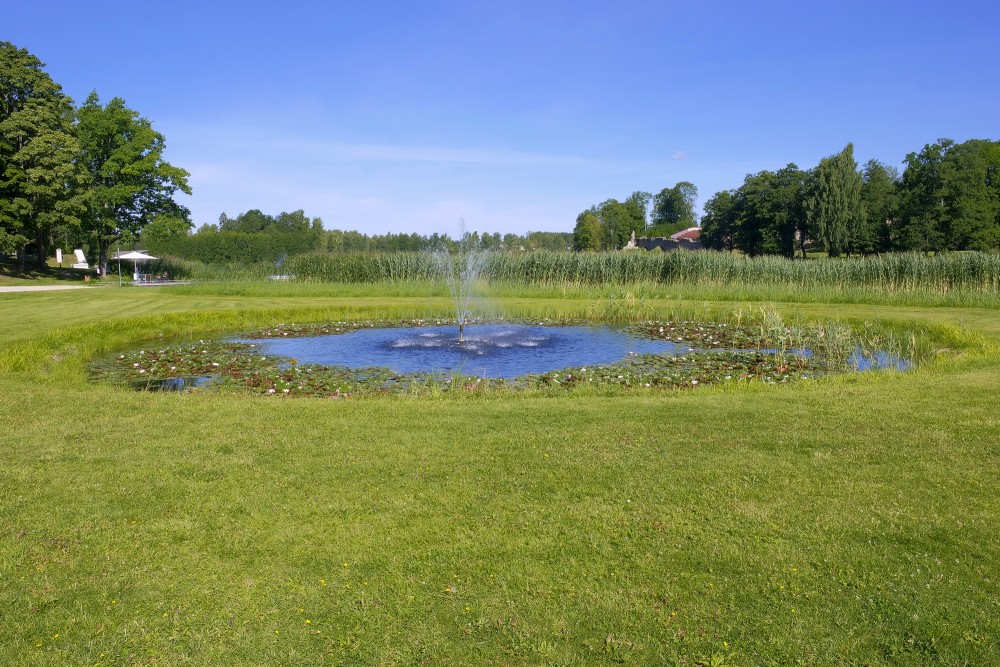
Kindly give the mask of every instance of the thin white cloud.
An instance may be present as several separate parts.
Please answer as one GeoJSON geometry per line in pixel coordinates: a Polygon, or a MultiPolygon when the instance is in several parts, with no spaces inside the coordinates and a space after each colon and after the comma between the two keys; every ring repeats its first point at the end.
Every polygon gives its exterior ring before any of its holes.
{"type": "Polygon", "coordinates": [[[687,151],[683,150],[680,150],[676,152],[672,156],[674,160],[682,160],[686,158],[687,156],[687,151]]]}
{"type": "Polygon", "coordinates": [[[219,126],[182,124],[172,130],[176,135],[185,137],[184,141],[198,145],[203,149],[209,146],[224,150],[239,150],[242,154],[292,157],[297,156],[372,162],[399,163],[439,163],[514,166],[565,166],[590,164],[590,160],[576,155],[552,154],[495,147],[460,147],[350,142],[316,139],[305,139],[300,136],[281,135],[265,128],[234,125],[223,127],[219,126]]]}
{"type": "Polygon", "coordinates": [[[575,156],[535,153],[502,149],[465,149],[395,145],[331,143],[325,147],[343,157],[362,160],[397,162],[423,162],[468,163],[488,165],[556,165],[583,164],[587,161],[575,156]]]}

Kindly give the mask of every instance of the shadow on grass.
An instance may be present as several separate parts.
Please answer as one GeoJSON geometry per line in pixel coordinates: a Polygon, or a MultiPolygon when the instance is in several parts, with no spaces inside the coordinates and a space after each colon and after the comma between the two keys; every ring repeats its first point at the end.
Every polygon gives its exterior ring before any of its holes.
{"type": "Polygon", "coordinates": [[[20,260],[0,255],[0,282],[16,282],[25,281],[46,283],[65,282],[74,282],[81,283],[85,281],[85,276],[94,276],[94,269],[75,269],[67,267],[49,266],[39,267],[36,259],[32,256],[27,256],[22,267],[20,260]]]}

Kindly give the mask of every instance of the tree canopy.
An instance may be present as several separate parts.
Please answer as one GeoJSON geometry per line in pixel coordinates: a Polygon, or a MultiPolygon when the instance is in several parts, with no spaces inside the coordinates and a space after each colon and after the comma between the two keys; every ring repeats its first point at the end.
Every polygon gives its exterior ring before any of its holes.
{"type": "Polygon", "coordinates": [[[74,134],[72,102],[44,71],[42,63],[34,56],[8,42],[0,42],[0,252],[18,252],[23,271],[26,245],[36,244],[38,264],[43,265],[49,239],[57,230],[79,226],[81,209],[80,189],[86,180],[78,165],[79,144],[74,134]]]}
{"type": "Polygon", "coordinates": [[[0,252],[17,252],[23,266],[27,244],[34,244],[39,265],[44,266],[46,254],[56,238],[97,250],[100,269],[105,272],[110,243],[137,240],[144,226],[165,215],[176,222],[188,220],[188,210],[172,199],[177,191],[188,193],[187,172],[163,160],[164,138],[150,123],[116,97],[103,107],[94,92],[78,110],[44,70],[43,65],[34,55],[7,42],[0,42],[0,252]]]}
{"type": "Polygon", "coordinates": [[[651,226],[647,233],[652,236],[669,236],[674,233],[698,225],[694,207],[698,192],[695,185],[686,181],[682,181],[670,188],[664,188],[653,199],[653,208],[651,216],[651,226]]]}
{"type": "Polygon", "coordinates": [[[871,159],[859,170],[851,143],[838,153],[822,159],[817,167],[804,172],[791,164],[776,172],[764,171],[748,175],[739,188],[718,193],[706,202],[701,240],[704,247],[722,250],[738,250],[748,254],[781,254],[791,257],[796,247],[804,255],[808,247],[820,247],[831,256],[900,251],[995,250],[1000,248],[1000,141],[970,140],[959,144],[946,138],[907,155],[902,177],[895,168],[871,159]]]}

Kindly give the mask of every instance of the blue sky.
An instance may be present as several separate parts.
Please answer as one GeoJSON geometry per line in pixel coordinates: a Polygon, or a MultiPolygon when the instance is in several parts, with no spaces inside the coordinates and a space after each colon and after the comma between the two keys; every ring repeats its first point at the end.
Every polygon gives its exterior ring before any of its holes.
{"type": "Polygon", "coordinates": [[[1000,51],[995,46],[1000,6],[993,2],[768,1],[604,2],[585,1],[407,2],[68,2],[56,1],[5,6],[0,37],[39,56],[49,74],[80,104],[93,89],[106,101],[118,95],[166,136],[168,161],[189,171],[193,196],[178,195],[197,225],[255,208],[271,213],[303,209],[330,229],[454,234],[462,217],[471,231],[572,231],[577,213],[610,197],[622,199],[637,189],[655,193],[685,179],[699,187],[699,208],[714,192],[739,186],[746,174],[794,162],[805,169],[853,141],[859,163],[874,158],[900,167],[906,154],[942,137],[1000,139],[1000,51]]]}

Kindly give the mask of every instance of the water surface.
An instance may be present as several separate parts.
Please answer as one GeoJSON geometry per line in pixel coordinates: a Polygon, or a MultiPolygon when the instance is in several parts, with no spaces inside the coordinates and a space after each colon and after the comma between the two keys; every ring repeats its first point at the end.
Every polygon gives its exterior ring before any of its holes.
{"type": "Polygon", "coordinates": [[[542,373],[565,367],[615,363],[633,354],[664,354],[686,352],[691,348],[684,344],[636,337],[624,331],[603,326],[544,326],[490,324],[466,327],[464,342],[459,343],[456,326],[432,327],[365,329],[340,334],[298,338],[252,340],[267,353],[294,358],[299,363],[345,366],[350,368],[383,367],[401,373],[439,372],[444,373],[456,371],[469,375],[509,378],[531,373],[542,373]]]}

